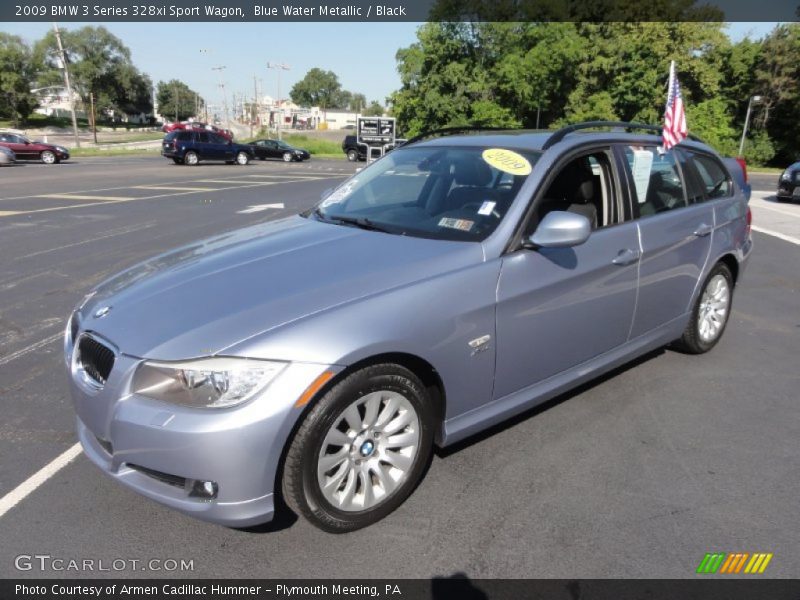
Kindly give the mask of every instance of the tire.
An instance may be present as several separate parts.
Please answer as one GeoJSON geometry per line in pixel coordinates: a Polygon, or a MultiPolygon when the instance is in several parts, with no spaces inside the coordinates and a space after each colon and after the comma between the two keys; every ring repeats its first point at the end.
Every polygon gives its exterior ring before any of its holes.
{"type": "Polygon", "coordinates": [[[731,272],[727,265],[721,262],[716,264],[704,281],[692,312],[690,320],[682,336],[675,344],[677,349],[690,354],[702,354],[712,349],[722,337],[730,315],[734,285],[731,272]]]}
{"type": "Polygon", "coordinates": [[[282,156],[283,161],[286,162],[292,162],[293,158],[293,157],[292,153],[288,152],[284,152],[282,156]]]}
{"type": "Polygon", "coordinates": [[[379,364],[356,371],[343,379],[326,392],[306,415],[291,442],[285,458],[282,483],[284,500],[290,508],[324,531],[335,533],[349,532],[372,524],[387,516],[405,501],[420,480],[430,459],[434,434],[434,416],[427,392],[419,378],[406,368],[393,364],[379,364]],[[392,427],[386,435],[387,424],[392,427]],[[320,463],[329,465],[328,471],[320,463]]]}
{"type": "Polygon", "coordinates": [[[347,151],[347,158],[349,162],[356,162],[360,159],[359,158],[357,150],[353,149],[351,149],[347,151]]]}
{"type": "Polygon", "coordinates": [[[59,162],[57,157],[54,152],[48,150],[44,150],[46,151],[41,152],[40,157],[41,162],[45,164],[55,164],[59,162]]]}
{"type": "Polygon", "coordinates": [[[183,163],[188,166],[196,166],[199,162],[199,157],[197,153],[193,151],[188,151],[184,156],[183,163]]]}
{"type": "Polygon", "coordinates": [[[236,155],[235,163],[241,166],[244,166],[248,164],[250,160],[249,156],[246,152],[240,151],[236,155]]]}

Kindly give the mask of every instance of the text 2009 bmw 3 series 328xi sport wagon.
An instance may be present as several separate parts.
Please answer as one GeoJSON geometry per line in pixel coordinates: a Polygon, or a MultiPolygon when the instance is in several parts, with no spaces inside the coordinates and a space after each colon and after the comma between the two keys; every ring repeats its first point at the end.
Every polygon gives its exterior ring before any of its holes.
{"type": "Polygon", "coordinates": [[[735,162],[722,159],[699,140],[687,140],[665,153],[658,135],[628,123],[608,132],[587,123],[555,132],[436,135],[409,142],[345,181],[305,213],[231,232],[172,251],[120,273],[92,291],[70,317],[65,336],[65,354],[80,440],[88,457],[110,476],[147,497],[201,519],[238,527],[271,520],[277,495],[321,529],[340,533],[374,523],[400,505],[419,481],[434,445],[450,445],[653,349],[673,343],[689,353],[707,352],[718,342],[729,318],[733,293],[751,250],[750,215],[735,162]]]}

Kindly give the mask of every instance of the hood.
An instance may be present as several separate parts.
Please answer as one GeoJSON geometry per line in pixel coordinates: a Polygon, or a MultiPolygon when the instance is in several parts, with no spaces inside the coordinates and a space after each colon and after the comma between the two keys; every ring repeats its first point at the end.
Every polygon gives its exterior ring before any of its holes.
{"type": "Polygon", "coordinates": [[[121,352],[135,357],[176,360],[216,354],[243,340],[324,310],[483,261],[481,244],[423,239],[362,230],[295,216],[238,230],[174,250],[131,268],[102,283],[80,310],[82,328],[99,334],[117,346],[121,352]]]}

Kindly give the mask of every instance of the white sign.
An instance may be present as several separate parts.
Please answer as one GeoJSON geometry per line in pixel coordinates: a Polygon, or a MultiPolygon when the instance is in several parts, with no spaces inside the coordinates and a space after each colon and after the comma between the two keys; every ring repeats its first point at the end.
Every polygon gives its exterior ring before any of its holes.
{"type": "Polygon", "coordinates": [[[632,174],[637,194],[638,203],[642,204],[646,202],[650,179],[653,161],[653,155],[651,151],[645,150],[633,150],[633,162],[631,166],[632,174]]]}

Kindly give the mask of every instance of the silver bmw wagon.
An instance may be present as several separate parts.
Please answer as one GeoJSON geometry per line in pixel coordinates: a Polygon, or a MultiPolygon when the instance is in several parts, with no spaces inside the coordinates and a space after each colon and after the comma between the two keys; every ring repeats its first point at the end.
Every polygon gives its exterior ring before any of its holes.
{"type": "Polygon", "coordinates": [[[545,133],[504,132],[430,135],[395,150],[342,183],[308,212],[220,235],[158,256],[112,277],[87,296],[70,317],[65,333],[65,354],[80,440],[88,457],[107,474],[150,499],[208,521],[240,527],[272,520],[277,497],[325,531],[346,532],[377,522],[401,504],[418,484],[435,445],[448,446],[652,350],[670,344],[688,353],[707,352],[719,341],[730,315],[732,296],[752,248],[746,177],[738,165],[691,138],[665,152],[657,128],[626,123],[589,123],[545,133]]]}

